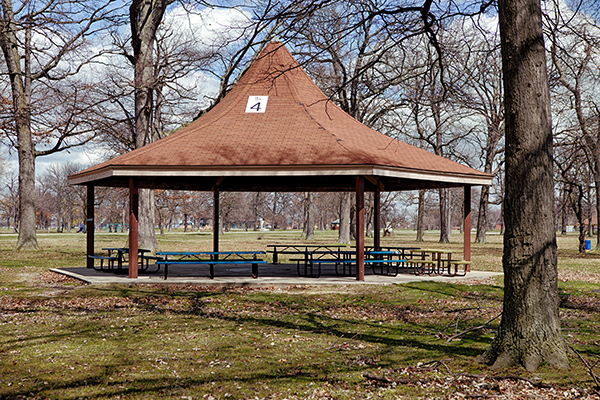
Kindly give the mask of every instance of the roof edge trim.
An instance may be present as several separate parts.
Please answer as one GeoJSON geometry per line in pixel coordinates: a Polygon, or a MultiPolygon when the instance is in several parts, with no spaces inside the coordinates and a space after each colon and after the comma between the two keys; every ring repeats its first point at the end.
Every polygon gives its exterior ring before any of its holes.
{"type": "Polygon", "coordinates": [[[345,176],[351,175],[380,176],[394,178],[455,183],[467,185],[492,185],[493,176],[484,173],[476,174],[467,174],[449,173],[434,171],[405,169],[372,165],[333,165],[279,166],[234,166],[212,167],[208,168],[200,166],[193,168],[188,167],[176,168],[161,168],[142,166],[111,166],[88,173],[70,175],[67,180],[70,185],[78,185],[91,184],[102,179],[118,177],[155,177],[240,176],[316,176],[332,175],[345,176]]]}

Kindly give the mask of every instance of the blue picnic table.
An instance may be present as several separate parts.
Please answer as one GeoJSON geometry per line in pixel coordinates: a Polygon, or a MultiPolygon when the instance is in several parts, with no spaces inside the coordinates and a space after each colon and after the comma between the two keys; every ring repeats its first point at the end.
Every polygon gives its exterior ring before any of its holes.
{"type": "MultiPolygon", "coordinates": [[[[321,265],[334,265],[336,274],[343,276],[349,276],[354,275],[352,268],[356,266],[356,251],[352,250],[322,251],[317,249],[317,251],[307,252],[305,258],[290,260],[297,262],[298,276],[309,276],[318,278],[321,274],[321,265]]],[[[364,263],[371,266],[374,274],[381,275],[391,275],[396,276],[399,272],[399,267],[405,265],[406,261],[401,255],[400,251],[365,251],[365,256],[364,263]],[[384,266],[386,270],[384,273],[384,266]]]]}
{"type": "Polygon", "coordinates": [[[242,251],[212,252],[178,251],[169,251],[167,252],[156,252],[157,256],[165,257],[155,263],[160,266],[164,266],[164,276],[166,281],[168,274],[168,269],[169,265],[209,265],[210,277],[212,280],[215,276],[214,269],[214,265],[225,265],[248,264],[252,265],[252,278],[258,278],[258,264],[264,264],[267,262],[257,257],[266,253],[263,251],[242,251]]]}

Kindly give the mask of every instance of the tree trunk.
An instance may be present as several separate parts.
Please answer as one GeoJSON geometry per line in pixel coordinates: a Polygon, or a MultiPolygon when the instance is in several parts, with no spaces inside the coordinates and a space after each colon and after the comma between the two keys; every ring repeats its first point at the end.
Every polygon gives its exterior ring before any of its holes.
{"type": "Polygon", "coordinates": [[[567,196],[570,202],[572,208],[577,220],[579,227],[579,232],[578,236],[579,244],[579,253],[585,253],[586,251],[585,247],[586,229],[586,221],[584,215],[584,209],[583,205],[584,195],[583,187],[575,185],[577,186],[570,186],[567,190],[567,196]],[[574,191],[578,192],[575,195],[574,191]]]}
{"type": "MultiPolygon", "coordinates": [[[[154,107],[153,95],[155,82],[153,48],[158,27],[162,20],[167,4],[166,0],[149,1],[145,0],[134,0],[130,7],[130,21],[132,37],[134,72],[135,102],[135,124],[134,141],[137,149],[156,140],[153,130],[152,118],[154,107]]],[[[147,189],[139,189],[139,247],[156,250],[157,246],[154,212],[155,206],[153,192],[147,189]]]]}
{"type": "MultiPolygon", "coordinates": [[[[600,187],[600,159],[595,159],[594,164],[594,181],[596,188],[595,192],[596,202],[595,206],[596,218],[596,250],[600,250],[600,190],[597,189],[600,187]]],[[[600,153],[594,156],[598,158],[600,157],[600,153]]]]}
{"type": "Polygon", "coordinates": [[[556,236],[554,222],[554,192],[550,100],[542,29],[540,0],[499,0],[499,9],[506,115],[506,166],[505,177],[506,187],[504,215],[506,226],[503,261],[505,287],[502,320],[496,337],[482,357],[483,362],[499,368],[522,364],[529,371],[536,370],[543,361],[560,368],[568,367],[566,348],[560,329],[559,309],[556,236]]]}
{"type": "Polygon", "coordinates": [[[567,192],[564,186],[561,190],[560,206],[559,210],[560,214],[561,236],[566,236],[567,234],[567,204],[566,206],[567,198],[567,192]]]}
{"type": "Polygon", "coordinates": [[[417,233],[416,242],[420,242],[424,241],[424,226],[423,222],[424,216],[425,191],[426,190],[419,190],[418,199],[417,223],[417,233]]]}
{"type": "Polygon", "coordinates": [[[18,151],[19,157],[19,198],[20,220],[18,238],[16,248],[18,251],[27,250],[39,250],[36,234],[35,179],[35,161],[34,150],[28,123],[22,125],[17,121],[17,127],[19,134],[19,147],[18,151]]]}
{"type": "Polygon", "coordinates": [[[342,193],[340,197],[340,212],[338,238],[338,242],[342,244],[349,244],[351,240],[350,234],[351,216],[352,205],[351,203],[352,197],[350,193],[342,193]]]}
{"type": "Polygon", "coordinates": [[[314,193],[307,192],[305,198],[305,220],[303,233],[306,240],[314,240],[314,235],[315,215],[313,203],[314,203],[314,193]]]}
{"type": "Polygon", "coordinates": [[[2,5],[3,20],[0,24],[0,42],[6,63],[10,80],[17,138],[19,162],[19,228],[16,249],[20,251],[25,250],[39,249],[36,234],[35,183],[35,150],[31,134],[31,92],[32,88],[31,73],[31,44],[32,36],[30,24],[25,31],[24,56],[19,53],[19,47],[21,40],[17,39],[17,35],[14,29],[16,24],[11,2],[3,0],[2,5]]]}
{"type": "Polygon", "coordinates": [[[139,189],[138,234],[138,248],[147,249],[155,251],[158,247],[155,230],[155,198],[153,190],[147,189],[139,189]]]}
{"type": "Polygon", "coordinates": [[[439,243],[450,243],[450,238],[451,224],[450,219],[449,200],[449,196],[448,189],[439,189],[439,196],[440,202],[439,206],[440,214],[440,236],[439,243]]]}
{"type": "Polygon", "coordinates": [[[478,218],[477,225],[476,240],[475,238],[476,243],[487,243],[486,235],[488,220],[489,189],[489,186],[483,185],[481,189],[481,194],[479,204],[478,218]]]}
{"type": "MultiPolygon", "coordinates": [[[[491,174],[493,173],[493,165],[496,152],[495,150],[501,137],[500,132],[500,119],[496,118],[493,122],[488,124],[488,142],[485,151],[485,159],[484,172],[491,174]]],[[[481,189],[481,194],[479,204],[478,220],[477,224],[476,243],[486,243],[486,233],[488,225],[488,213],[489,201],[490,187],[484,184],[481,189]]]]}

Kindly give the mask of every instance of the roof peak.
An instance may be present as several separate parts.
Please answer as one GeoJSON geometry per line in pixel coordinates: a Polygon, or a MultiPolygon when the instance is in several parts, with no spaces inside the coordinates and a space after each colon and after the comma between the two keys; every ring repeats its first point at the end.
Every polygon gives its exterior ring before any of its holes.
{"type": "Polygon", "coordinates": [[[488,175],[452,161],[409,145],[375,131],[346,114],[318,88],[282,42],[271,41],[264,47],[232,90],[206,114],[167,137],[87,170],[142,170],[155,169],[181,171],[223,171],[224,167],[242,170],[257,168],[268,176],[287,176],[303,174],[315,169],[328,171],[333,175],[351,175],[377,166],[386,170],[387,176],[397,176],[396,171],[403,171],[414,180],[433,180],[439,174],[487,179],[488,175]]]}

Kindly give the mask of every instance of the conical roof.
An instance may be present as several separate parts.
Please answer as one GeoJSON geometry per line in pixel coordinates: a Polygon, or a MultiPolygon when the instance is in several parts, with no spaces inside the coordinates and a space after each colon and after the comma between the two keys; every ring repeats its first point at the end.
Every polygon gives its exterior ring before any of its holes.
{"type": "Polygon", "coordinates": [[[90,168],[69,178],[71,184],[89,184],[116,186],[126,186],[129,178],[138,178],[140,187],[165,187],[170,188],[208,190],[216,183],[223,184],[229,183],[231,190],[346,190],[353,187],[355,175],[373,176],[383,182],[384,189],[393,190],[435,187],[490,184],[492,176],[389,137],[373,130],[351,117],[334,104],[314,83],[285,47],[280,42],[270,42],[226,97],[204,116],[165,138],[90,168]]]}

